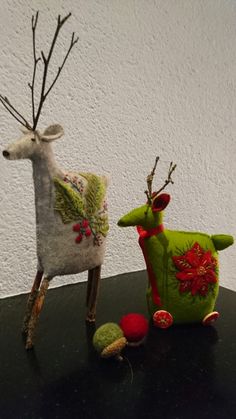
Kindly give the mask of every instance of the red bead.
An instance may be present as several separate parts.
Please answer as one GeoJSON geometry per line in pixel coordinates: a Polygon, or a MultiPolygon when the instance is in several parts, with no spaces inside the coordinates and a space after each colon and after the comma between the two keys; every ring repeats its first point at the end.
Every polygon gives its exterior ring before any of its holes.
{"type": "Polygon", "coordinates": [[[78,223],[79,224],[75,224],[73,227],[73,231],[75,232],[79,232],[81,228],[80,224],[78,223]]]}
{"type": "Polygon", "coordinates": [[[142,315],[137,313],[131,313],[126,315],[125,315],[121,318],[120,322],[120,326],[128,342],[141,342],[147,334],[148,330],[148,322],[146,318],[142,315]]]}
{"type": "Polygon", "coordinates": [[[80,243],[81,242],[83,237],[82,234],[79,234],[76,238],[76,240],[75,238],[76,243],[80,243]]]}
{"type": "Polygon", "coordinates": [[[88,237],[91,235],[91,229],[88,227],[85,232],[85,236],[88,237]]]}
{"type": "Polygon", "coordinates": [[[81,224],[82,228],[87,228],[89,225],[89,221],[86,219],[84,219],[81,224]]]}

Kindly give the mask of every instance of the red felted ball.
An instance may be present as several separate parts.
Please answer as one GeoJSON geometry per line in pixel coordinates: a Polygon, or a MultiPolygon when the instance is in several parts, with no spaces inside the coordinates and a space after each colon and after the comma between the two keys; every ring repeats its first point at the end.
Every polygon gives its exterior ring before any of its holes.
{"type": "Polygon", "coordinates": [[[133,343],[141,343],[147,334],[148,330],[148,323],[147,319],[143,315],[136,313],[132,313],[125,315],[121,318],[120,322],[120,326],[128,342],[133,343]]]}

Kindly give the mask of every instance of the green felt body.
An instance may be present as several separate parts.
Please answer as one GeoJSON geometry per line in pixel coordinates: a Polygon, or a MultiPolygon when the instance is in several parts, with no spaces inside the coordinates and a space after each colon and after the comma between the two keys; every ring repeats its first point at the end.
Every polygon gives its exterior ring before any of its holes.
{"type": "MultiPolygon", "coordinates": [[[[211,250],[213,256],[218,260],[218,255],[211,237],[206,234],[201,233],[164,230],[164,232],[152,237],[145,239],[145,246],[147,250],[149,261],[155,274],[156,281],[162,304],[161,306],[157,306],[153,302],[151,287],[148,285],[147,296],[148,307],[151,315],[158,309],[166,310],[172,314],[175,323],[187,323],[200,322],[208,314],[214,310],[215,302],[218,294],[219,286],[219,282],[211,285],[211,289],[206,296],[194,295],[193,297],[190,292],[180,293],[179,288],[179,281],[176,277],[176,269],[172,260],[172,256],[181,255],[191,248],[197,241],[204,250],[211,250]]],[[[217,270],[217,278],[218,276],[218,268],[217,270]]]]}
{"type": "MultiPolygon", "coordinates": [[[[218,250],[222,250],[233,243],[233,237],[229,235],[216,235],[210,236],[205,233],[164,230],[163,232],[144,239],[145,250],[149,265],[153,271],[155,276],[155,280],[161,300],[161,305],[156,305],[153,301],[152,289],[149,283],[147,290],[147,300],[149,311],[151,315],[158,310],[165,310],[171,313],[173,317],[174,323],[190,323],[201,322],[205,316],[214,310],[215,304],[219,289],[218,250]],[[204,296],[199,294],[193,295],[189,292],[179,292],[180,281],[176,277],[177,269],[171,257],[185,254],[197,242],[205,252],[210,250],[213,256],[217,261],[216,274],[218,282],[210,284],[208,293],[204,296]]],[[[163,215],[163,211],[153,211],[147,204],[133,210],[129,213],[125,215],[119,220],[118,225],[122,227],[131,226],[142,226],[145,230],[152,229],[162,223],[163,215]]]]}

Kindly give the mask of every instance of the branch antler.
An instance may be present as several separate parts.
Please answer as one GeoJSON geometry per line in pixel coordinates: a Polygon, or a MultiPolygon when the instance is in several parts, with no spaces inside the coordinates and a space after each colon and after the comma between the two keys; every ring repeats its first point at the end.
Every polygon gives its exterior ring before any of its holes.
{"type": "Polygon", "coordinates": [[[152,190],[152,184],[155,173],[156,167],[159,160],[159,157],[156,157],[155,163],[153,168],[151,172],[147,177],[147,182],[148,190],[145,191],[148,201],[148,205],[151,205],[153,200],[160,192],[166,188],[169,183],[174,184],[174,181],[173,181],[171,176],[175,169],[176,169],[177,165],[172,162],[171,162],[169,167],[168,176],[164,184],[157,192],[153,193],[152,190]]]}
{"type": "Polygon", "coordinates": [[[147,177],[146,182],[147,180],[147,185],[148,189],[144,191],[146,195],[148,200],[148,204],[151,205],[152,201],[152,185],[153,179],[155,175],[155,172],[157,164],[159,160],[159,156],[157,156],[155,160],[155,163],[153,168],[151,172],[147,177]]]}
{"type": "MultiPolygon", "coordinates": [[[[77,37],[75,40],[75,35],[73,31],[69,48],[61,65],[58,69],[57,73],[50,87],[46,91],[46,83],[48,71],[49,64],[60,30],[64,24],[71,15],[70,13],[62,19],[59,14],[57,21],[57,25],[51,45],[47,58],[42,50],[41,55],[43,61],[44,67],[42,85],[39,104],[36,115],[33,116],[33,129],[35,130],[39,119],[43,104],[51,90],[55,84],[58,78],[73,47],[77,42],[79,38],[77,37]]],[[[36,21],[37,24],[37,18],[36,21]]]]}
{"type": "Polygon", "coordinates": [[[156,192],[155,193],[153,197],[153,198],[157,196],[162,190],[164,190],[169,183],[174,184],[174,182],[171,177],[172,173],[173,173],[177,166],[176,164],[173,164],[173,162],[171,162],[169,167],[168,176],[166,180],[165,181],[164,185],[156,192]]]}
{"type": "Polygon", "coordinates": [[[3,105],[14,118],[21,124],[25,127],[30,130],[32,130],[32,128],[25,118],[19,113],[13,105],[12,105],[7,97],[0,94],[0,100],[3,105]]]}
{"type": "Polygon", "coordinates": [[[37,65],[41,58],[36,56],[36,47],[35,34],[37,25],[38,17],[39,12],[37,11],[35,16],[33,15],[31,20],[32,26],[33,47],[34,69],[33,67],[33,69],[32,84],[28,83],[28,85],[31,90],[32,109],[32,113],[33,123],[34,125],[35,117],[35,107],[34,88],[35,80],[37,65]]]}
{"type": "Polygon", "coordinates": [[[59,33],[62,27],[67,20],[71,16],[71,12],[62,19],[59,14],[57,20],[57,25],[47,58],[42,50],[41,52],[41,57],[37,57],[36,50],[36,32],[38,17],[39,12],[37,11],[35,17],[33,14],[31,22],[33,42],[33,53],[34,65],[33,69],[32,82],[27,84],[31,90],[32,112],[33,125],[31,126],[21,113],[17,111],[15,107],[11,104],[7,97],[0,94],[0,101],[3,105],[16,120],[25,127],[30,130],[34,130],[36,129],[41,112],[43,104],[56,82],[58,78],[74,45],[76,44],[79,38],[75,38],[75,32],[72,33],[71,41],[67,52],[63,61],[61,65],[58,69],[56,76],[51,84],[47,90],[46,87],[46,83],[48,71],[49,64],[57,39],[59,33]],[[37,110],[35,104],[35,91],[34,91],[37,67],[38,63],[42,58],[44,66],[42,81],[42,85],[41,89],[40,98],[37,110]]]}

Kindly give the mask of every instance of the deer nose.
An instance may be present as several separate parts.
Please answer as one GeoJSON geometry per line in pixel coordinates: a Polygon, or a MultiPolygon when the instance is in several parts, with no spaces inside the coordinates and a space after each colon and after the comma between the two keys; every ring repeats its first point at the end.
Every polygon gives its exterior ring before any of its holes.
{"type": "Polygon", "coordinates": [[[10,154],[7,150],[3,150],[3,152],[2,153],[5,158],[9,157],[10,155],[10,154]]]}

